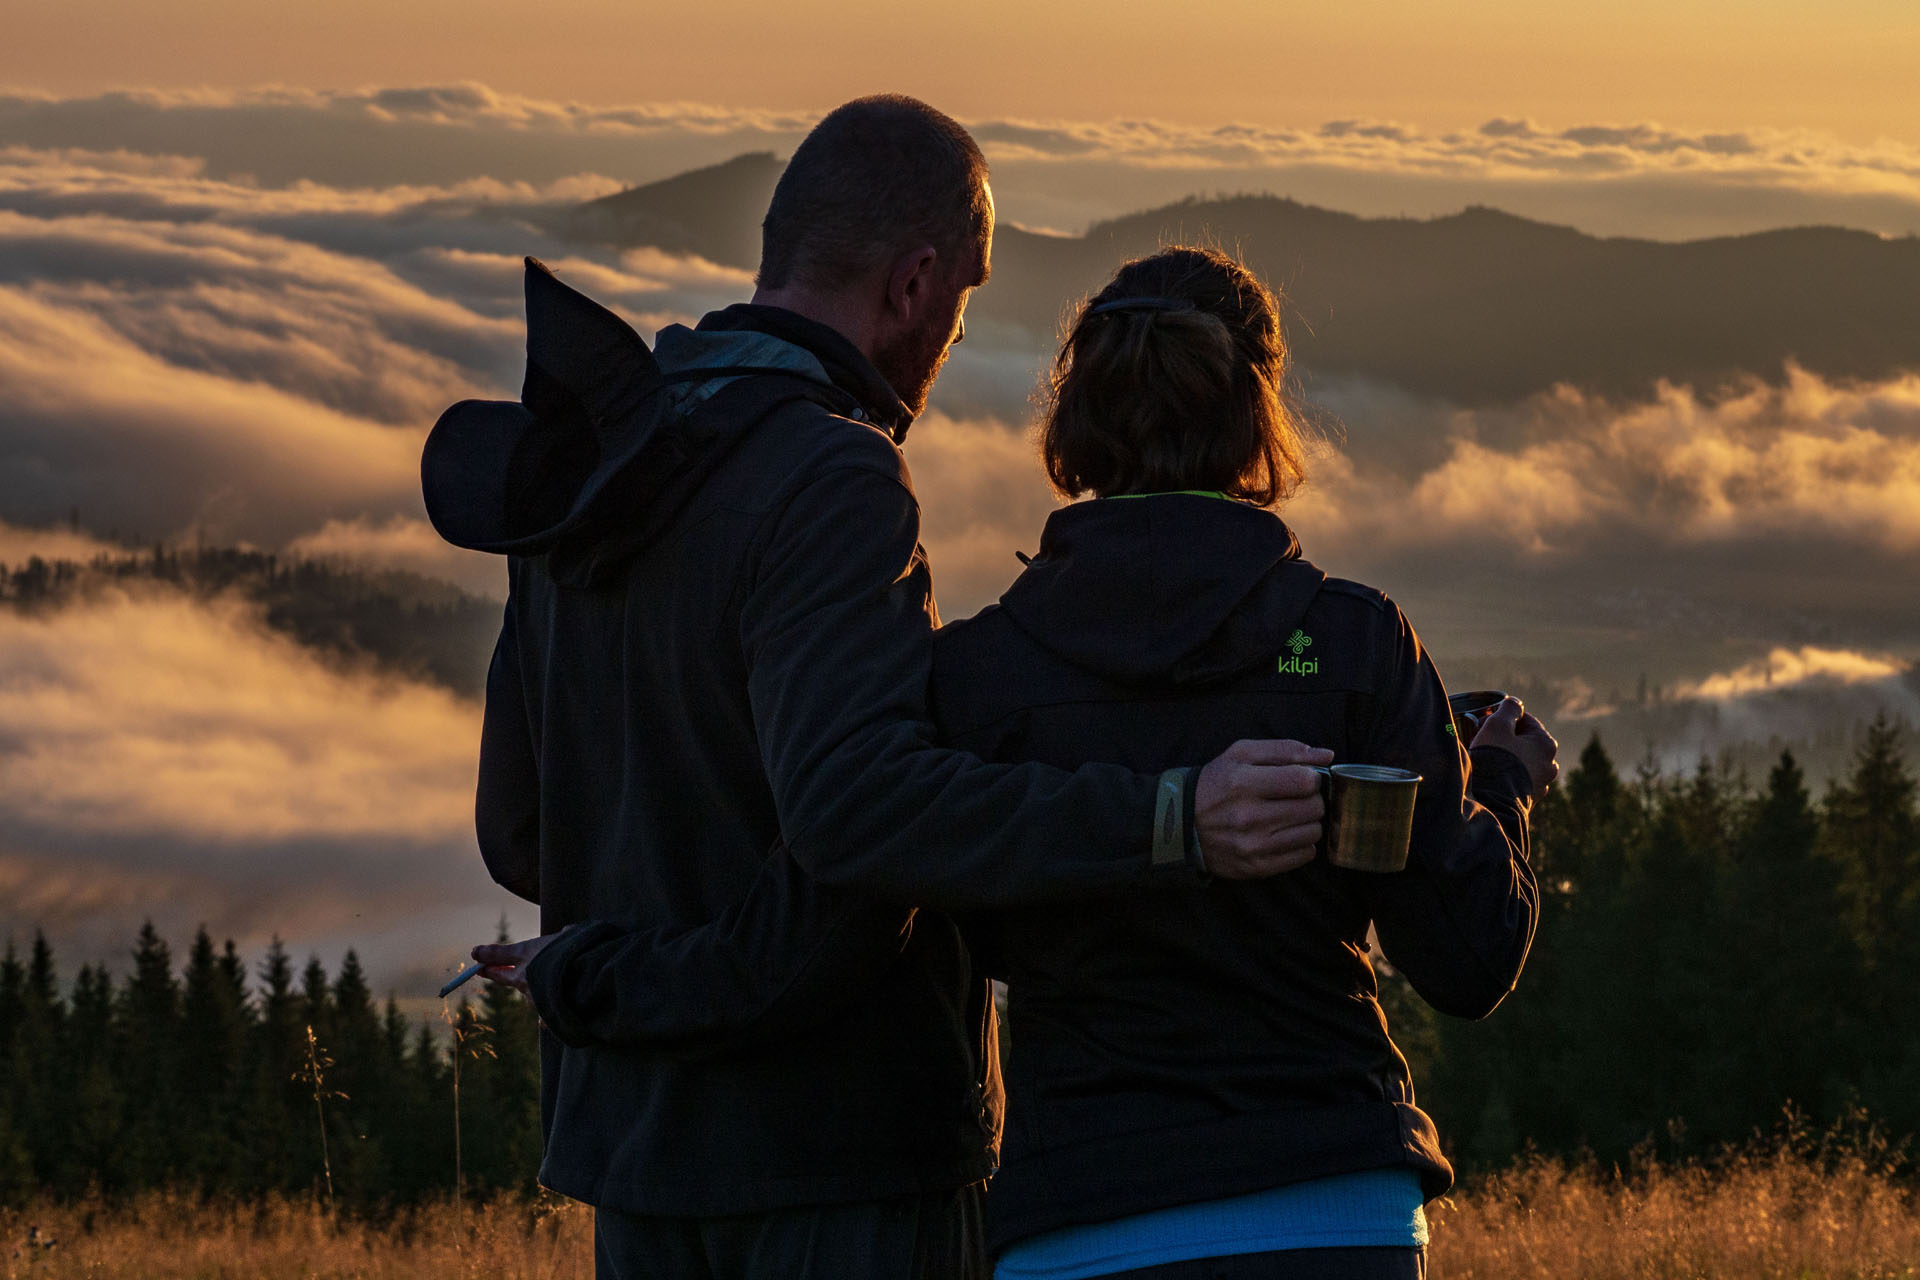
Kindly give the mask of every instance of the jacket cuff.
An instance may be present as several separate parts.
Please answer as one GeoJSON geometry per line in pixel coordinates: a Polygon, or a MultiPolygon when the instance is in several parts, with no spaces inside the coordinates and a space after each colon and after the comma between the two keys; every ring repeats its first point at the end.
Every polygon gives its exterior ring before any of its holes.
{"type": "Polygon", "coordinates": [[[1172,870],[1205,878],[1207,874],[1199,845],[1198,834],[1194,821],[1194,803],[1200,769],[1194,768],[1174,768],[1161,773],[1156,786],[1153,837],[1151,842],[1150,869],[1156,872],[1172,870]]]}
{"type": "Polygon", "coordinates": [[[1197,825],[1197,789],[1202,771],[1199,767],[1185,770],[1184,795],[1185,813],[1187,828],[1185,851],[1188,864],[1196,874],[1207,879],[1212,879],[1205,862],[1197,825]]]}
{"type": "Polygon", "coordinates": [[[1524,764],[1515,754],[1503,747],[1485,746],[1470,749],[1469,755],[1472,766],[1469,790],[1477,794],[1484,790],[1509,798],[1524,811],[1530,808],[1533,787],[1531,775],[1524,764]]]}
{"type": "Polygon", "coordinates": [[[1197,838],[1192,819],[1194,788],[1199,769],[1175,768],[1161,773],[1155,787],[1155,803],[1149,865],[1150,872],[1177,871],[1183,875],[1204,874],[1204,868],[1199,861],[1197,838]]]}
{"type": "Polygon", "coordinates": [[[528,963],[525,976],[529,995],[542,1024],[564,1044],[575,1048],[586,1047],[592,1040],[583,1021],[573,1016],[567,997],[567,963],[578,946],[594,939],[582,937],[595,929],[591,924],[584,922],[568,926],[528,963]]]}

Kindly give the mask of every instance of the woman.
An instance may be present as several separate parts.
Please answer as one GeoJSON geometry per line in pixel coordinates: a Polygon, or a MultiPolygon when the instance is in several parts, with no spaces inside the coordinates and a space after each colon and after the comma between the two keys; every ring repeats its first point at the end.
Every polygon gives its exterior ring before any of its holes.
{"type": "Polygon", "coordinates": [[[1441,1011],[1482,1017],[1510,991],[1532,938],[1537,898],[1525,856],[1528,800],[1553,774],[1553,740],[1510,700],[1474,742],[1471,793],[1440,678],[1401,612],[1377,590],[1324,576],[1269,508],[1300,481],[1303,447],[1283,395],[1288,360],[1273,296],[1237,262],[1212,250],[1176,248],[1128,264],[1082,309],[1056,362],[1040,434],[1048,475],[1065,496],[1093,495],[1055,512],[1027,569],[995,606],[940,633],[934,675],[936,715],[949,742],[995,761],[1038,760],[1068,768],[1099,759],[1150,772],[1214,756],[1239,738],[1291,738],[1333,750],[1337,761],[1398,765],[1422,774],[1407,870],[1379,876],[1316,863],[1277,878],[999,913],[974,931],[978,959],[1010,986],[1007,1130],[1002,1165],[989,1194],[989,1237],[1000,1277],[1158,1276],[1412,1277],[1425,1273],[1423,1202],[1448,1188],[1452,1174],[1386,1029],[1367,952],[1370,923],[1394,965],[1441,1011]]]}

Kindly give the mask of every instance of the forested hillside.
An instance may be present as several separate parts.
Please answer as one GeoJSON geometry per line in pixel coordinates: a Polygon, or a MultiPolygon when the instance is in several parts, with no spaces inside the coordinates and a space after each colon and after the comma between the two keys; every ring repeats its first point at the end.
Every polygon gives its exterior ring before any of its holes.
{"type": "MultiPolygon", "coordinates": [[[[1467,1171],[1502,1166],[1523,1149],[1618,1163],[1650,1141],[1663,1158],[1704,1156],[1775,1128],[1787,1105],[1817,1127],[1864,1117],[1897,1135],[1920,1135],[1920,1010],[1908,993],[1920,952],[1920,825],[1915,776],[1898,731],[1885,720],[1864,729],[1850,775],[1815,798],[1788,756],[1757,789],[1722,774],[1622,777],[1596,740],[1540,809],[1532,854],[1545,906],[1532,957],[1514,995],[1486,1022],[1463,1023],[1433,1014],[1390,972],[1381,992],[1392,1028],[1453,1154],[1467,1171]]],[[[114,1194],[172,1183],[238,1193],[324,1189],[328,1162],[339,1198],[363,1206],[414,1200],[453,1186],[457,1067],[464,1176],[477,1186],[530,1189],[538,1157],[535,1028],[528,1006],[500,988],[450,1014],[453,1035],[407,1022],[390,1000],[382,1013],[352,953],[331,979],[316,958],[299,973],[280,948],[254,961],[199,934],[178,971],[167,943],[149,927],[133,943],[125,976],[87,965],[68,983],[42,939],[0,959],[0,1200],[21,1200],[43,1187],[71,1197],[94,1185],[114,1194]]]]}
{"type": "Polygon", "coordinates": [[[104,967],[84,966],[68,985],[49,946],[37,937],[25,957],[10,943],[0,964],[0,1203],[20,1202],[41,1191],[68,1198],[95,1189],[112,1194],[180,1184],[210,1193],[329,1192],[346,1208],[416,1201],[454,1188],[457,1173],[471,1190],[529,1189],[538,1158],[537,1051],[531,1007],[508,988],[493,988],[449,1011],[446,1027],[408,1023],[391,999],[380,1008],[352,951],[331,978],[316,956],[299,971],[278,943],[256,963],[198,933],[179,972],[168,943],[148,926],[133,944],[130,970],[117,982],[104,967]]]}
{"type": "Polygon", "coordinates": [[[1920,1010],[1909,991],[1920,956],[1920,826],[1914,771],[1900,730],[1883,718],[1863,731],[1849,773],[1816,798],[1791,755],[1783,755],[1760,785],[1704,766],[1690,776],[1621,775],[1597,739],[1537,810],[1533,859],[1544,903],[1534,950],[1514,995],[1485,1023],[1461,1024],[1433,1016],[1399,980],[1385,986],[1390,1021],[1414,1065],[1421,1096],[1457,1153],[1473,1166],[1505,1162],[1525,1144],[1563,1156],[1587,1151],[1613,1163],[1650,1138],[1664,1155],[1702,1155],[1772,1128],[1788,1104],[1820,1124],[1860,1114],[1900,1135],[1920,1135],[1920,1010]]]}
{"type": "Polygon", "coordinates": [[[500,606],[438,580],[398,571],[373,571],[340,564],[233,548],[176,549],[157,544],[151,551],[102,557],[86,562],[34,558],[19,566],[0,565],[0,604],[23,610],[56,608],[92,592],[108,588],[181,590],[205,597],[229,593],[260,606],[266,625],[340,661],[375,664],[393,674],[428,680],[462,694],[479,696],[500,616],[500,606]]]}

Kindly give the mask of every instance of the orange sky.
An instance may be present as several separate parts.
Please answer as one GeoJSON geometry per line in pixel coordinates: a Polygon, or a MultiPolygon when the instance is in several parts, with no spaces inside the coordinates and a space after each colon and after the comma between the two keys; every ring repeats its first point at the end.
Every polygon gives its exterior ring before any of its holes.
{"type": "Polygon", "coordinates": [[[1823,5],[1785,0],[1618,0],[1583,6],[1527,0],[1435,5],[1431,0],[1353,0],[1305,5],[1276,0],[1225,0],[1177,5],[1132,0],[980,0],[970,5],[908,6],[893,0],[549,0],[538,7],[495,0],[313,0],[296,6],[259,0],[64,0],[13,7],[0,63],[0,83],[69,94],[118,87],[247,86],[282,83],[318,88],[481,80],[502,91],[602,103],[680,100],[812,110],[879,87],[915,92],[964,117],[1154,117],[1190,123],[1310,124],[1350,115],[1396,119],[1432,128],[1467,127],[1495,116],[1529,115],[1555,125],[1657,121],[1684,128],[1810,127],[1856,140],[1920,138],[1920,5],[1908,0],[1837,0],[1823,5]]]}

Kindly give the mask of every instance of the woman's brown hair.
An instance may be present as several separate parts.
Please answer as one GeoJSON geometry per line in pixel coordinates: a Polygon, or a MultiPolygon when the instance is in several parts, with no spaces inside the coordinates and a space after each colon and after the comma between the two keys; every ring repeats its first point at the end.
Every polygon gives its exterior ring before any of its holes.
{"type": "Polygon", "coordinates": [[[1052,366],[1038,435],[1053,487],[1068,498],[1089,492],[1100,496],[1210,489],[1266,507],[1291,494],[1305,476],[1300,421],[1289,406],[1285,386],[1288,358],[1275,297],[1245,266],[1215,249],[1181,246],[1128,262],[1078,313],[1052,366]]]}

